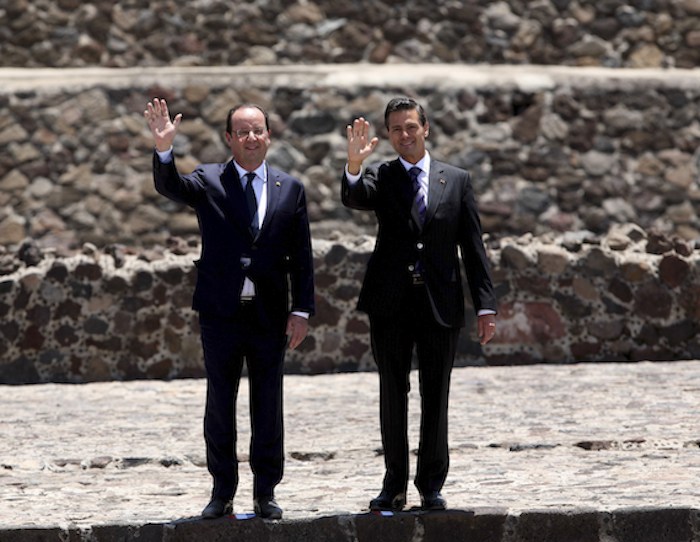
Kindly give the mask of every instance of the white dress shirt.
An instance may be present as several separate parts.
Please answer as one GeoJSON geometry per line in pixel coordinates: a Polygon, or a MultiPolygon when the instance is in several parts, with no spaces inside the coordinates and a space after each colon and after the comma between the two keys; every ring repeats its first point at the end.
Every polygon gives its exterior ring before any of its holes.
{"type": "MultiPolygon", "coordinates": [[[[234,164],[238,173],[243,191],[245,191],[247,180],[246,174],[251,173],[255,173],[255,177],[252,182],[257,204],[257,209],[256,216],[259,230],[262,226],[266,212],[267,202],[267,168],[264,161],[256,170],[250,172],[242,168],[234,159],[234,164]]],[[[256,292],[254,283],[247,277],[245,277],[241,293],[241,297],[250,299],[254,297],[256,292]]]]}

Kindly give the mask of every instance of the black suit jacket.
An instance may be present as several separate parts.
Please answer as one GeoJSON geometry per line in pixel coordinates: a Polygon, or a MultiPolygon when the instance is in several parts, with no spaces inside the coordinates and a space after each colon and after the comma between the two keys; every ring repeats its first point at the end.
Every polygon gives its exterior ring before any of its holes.
{"type": "Polygon", "coordinates": [[[290,309],[314,313],[313,262],[304,188],[300,181],[279,170],[268,168],[267,191],[267,207],[263,225],[255,239],[250,231],[246,199],[234,162],[201,164],[190,175],[179,175],[174,161],[164,165],[154,154],[154,178],[157,191],[174,201],[191,206],[197,213],[202,239],[201,257],[195,264],[197,268],[197,279],[193,300],[194,310],[224,317],[232,317],[237,313],[244,279],[247,275],[255,284],[258,306],[265,321],[271,326],[285,326],[290,309]],[[250,257],[250,265],[246,268],[241,259],[245,256],[250,257]],[[291,305],[288,299],[291,289],[291,305]]]}
{"type": "Polygon", "coordinates": [[[464,325],[464,301],[458,253],[460,247],[471,294],[475,309],[496,309],[496,301],[482,239],[482,231],[469,173],[463,170],[435,160],[431,161],[429,180],[429,193],[425,224],[421,227],[412,193],[412,183],[403,165],[398,159],[368,167],[358,182],[351,186],[344,174],[342,185],[342,201],[348,207],[361,210],[374,210],[378,220],[378,230],[375,249],[369,260],[357,308],[375,317],[392,317],[402,306],[401,301],[412,286],[411,268],[420,260],[435,320],[445,327],[459,327],[464,325]]]}

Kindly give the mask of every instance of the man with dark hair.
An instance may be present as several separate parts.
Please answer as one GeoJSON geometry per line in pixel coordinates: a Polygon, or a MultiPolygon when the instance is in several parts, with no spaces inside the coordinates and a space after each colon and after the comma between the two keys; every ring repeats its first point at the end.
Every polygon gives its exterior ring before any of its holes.
{"type": "Polygon", "coordinates": [[[313,262],[304,188],[300,181],[267,165],[265,159],[270,142],[268,114],[258,105],[246,104],[232,108],[227,116],[225,137],[233,158],[225,163],[201,164],[190,175],[180,175],[171,148],[182,117],[180,113],[171,120],[166,101],[155,98],[144,112],[155,142],[154,175],[156,191],[175,201],[191,206],[197,214],[202,238],[202,254],[197,263],[197,280],[192,307],[198,311],[207,380],[207,394],[204,423],[208,468],[213,478],[212,499],[202,512],[203,518],[215,518],[231,512],[231,503],[238,485],[238,463],[236,453],[236,400],[244,357],[247,365],[250,391],[251,436],[250,463],[254,478],[254,511],[263,518],[280,519],[283,512],[274,499],[274,489],[283,476],[283,437],[282,378],[285,347],[296,348],[308,334],[308,318],[314,310],[313,262]]]}
{"type": "Polygon", "coordinates": [[[381,493],[369,503],[372,510],[401,510],[405,506],[409,469],[407,429],[407,399],[413,350],[416,346],[420,379],[421,410],[420,439],[415,482],[424,510],[445,510],[446,502],[441,493],[449,465],[447,433],[449,384],[460,328],[465,325],[463,292],[458,253],[460,249],[477,318],[478,335],[482,345],[490,341],[495,332],[496,301],[482,238],[482,231],[469,173],[431,158],[425,146],[430,126],[423,108],[411,98],[391,99],[385,110],[385,124],[391,144],[400,157],[394,160],[372,165],[363,170],[363,163],[375,149],[379,138],[369,136],[369,124],[362,116],[347,127],[348,161],[342,180],[342,201],[347,207],[375,212],[379,226],[375,248],[368,264],[357,307],[369,315],[372,351],[377,364],[380,382],[380,419],[386,470],[381,493]]]}

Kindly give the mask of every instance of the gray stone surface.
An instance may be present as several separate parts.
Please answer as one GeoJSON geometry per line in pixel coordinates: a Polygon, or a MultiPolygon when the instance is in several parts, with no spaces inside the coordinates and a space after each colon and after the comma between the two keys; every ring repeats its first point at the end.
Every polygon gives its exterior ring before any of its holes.
{"type": "MultiPolygon", "coordinates": [[[[700,360],[668,363],[545,365],[454,369],[451,396],[451,469],[444,491],[456,522],[468,514],[470,529],[506,529],[518,534],[504,540],[566,540],[555,536],[579,525],[588,532],[592,523],[621,534],[603,540],[686,540],[698,513],[700,468],[700,360]],[[537,528],[554,536],[537,538],[537,528]]],[[[175,534],[168,539],[189,539],[180,532],[214,528],[190,525],[209,497],[210,479],[205,467],[201,425],[205,382],[199,379],[188,380],[115,382],[74,385],[1,386],[3,416],[0,421],[0,540],[27,540],[32,528],[47,534],[131,525],[129,532],[144,524],[170,524],[175,534]]],[[[381,485],[382,463],[378,425],[377,376],[374,372],[330,375],[286,377],[286,475],[276,494],[285,510],[286,537],[268,539],[301,540],[288,532],[321,527],[329,516],[352,524],[353,532],[370,528],[361,515],[381,485]]],[[[246,460],[249,435],[247,412],[247,385],[244,379],[239,400],[241,483],[235,503],[235,513],[252,513],[251,476],[246,460]]],[[[417,447],[418,383],[412,374],[410,447],[417,447]]],[[[420,530],[438,533],[447,528],[439,519],[422,518],[420,530]]],[[[412,517],[391,524],[397,540],[411,539],[396,535],[412,517]]],[[[408,508],[420,504],[415,488],[409,487],[408,508]]],[[[581,534],[580,540],[598,540],[592,536],[581,534]]]]}
{"type": "Polygon", "coordinates": [[[601,1],[539,0],[535,2],[476,0],[410,0],[403,2],[380,1],[284,0],[175,2],[171,0],[4,0],[0,14],[0,66],[85,66],[100,65],[110,67],[173,65],[177,66],[341,63],[362,62],[388,64],[398,62],[544,64],[588,65],[614,67],[695,67],[698,63],[700,5],[697,0],[611,0],[601,1]]]}
{"type": "Polygon", "coordinates": [[[185,115],[174,148],[180,171],[189,173],[198,163],[226,161],[229,155],[222,139],[225,111],[239,101],[253,101],[269,109],[273,141],[268,157],[270,164],[296,175],[305,185],[313,237],[326,240],[336,232],[375,234],[375,214],[348,210],[339,199],[339,177],[346,159],[345,125],[363,114],[381,139],[372,161],[396,156],[384,134],[382,115],[386,102],[398,94],[409,94],[425,105],[430,123],[429,149],[433,157],[470,170],[484,231],[493,238],[511,235],[571,232],[584,229],[602,234],[612,225],[631,222],[694,242],[700,238],[700,208],[698,130],[694,122],[700,115],[700,70],[608,69],[597,67],[412,64],[332,65],[93,68],[0,68],[0,226],[0,254],[31,237],[44,247],[64,251],[89,242],[100,248],[120,244],[138,248],[165,245],[172,235],[198,239],[197,221],[192,211],[155,193],[152,176],[152,139],[142,115],[146,102],[153,97],[167,98],[171,111],[185,115]]]}
{"type": "MultiPolygon", "coordinates": [[[[631,224],[612,229],[607,236],[523,236],[486,242],[498,303],[498,335],[483,349],[476,335],[477,324],[466,281],[466,324],[457,348],[455,365],[519,365],[543,362],[556,364],[577,361],[599,362],[697,359],[700,352],[700,253],[681,239],[644,232],[639,226],[631,224]]],[[[0,255],[0,384],[77,383],[112,380],[202,378],[204,373],[197,314],[190,309],[196,273],[192,261],[199,257],[199,246],[181,251],[142,251],[137,255],[85,245],[80,254],[63,258],[22,245],[17,254],[0,255]],[[3,263],[17,271],[3,275],[3,263]],[[36,264],[25,263],[33,252],[36,264]]],[[[287,374],[312,374],[374,370],[367,317],[355,308],[366,266],[375,242],[374,238],[337,235],[334,240],[313,239],[317,313],[311,318],[309,335],[299,349],[289,353],[285,369],[287,374]]]]}

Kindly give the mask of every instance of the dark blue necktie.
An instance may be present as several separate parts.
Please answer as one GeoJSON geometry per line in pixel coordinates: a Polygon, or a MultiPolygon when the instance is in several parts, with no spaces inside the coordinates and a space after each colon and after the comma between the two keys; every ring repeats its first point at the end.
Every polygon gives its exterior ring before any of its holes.
{"type": "Polygon", "coordinates": [[[256,175],[254,172],[250,172],[245,175],[247,180],[246,182],[245,191],[250,220],[250,227],[254,237],[258,232],[258,224],[257,215],[258,207],[253,185],[253,181],[256,175]]]}
{"type": "Polygon", "coordinates": [[[414,166],[407,171],[413,183],[413,194],[421,224],[423,224],[425,219],[426,209],[425,199],[420,188],[419,174],[423,171],[419,168],[414,166]]]}

